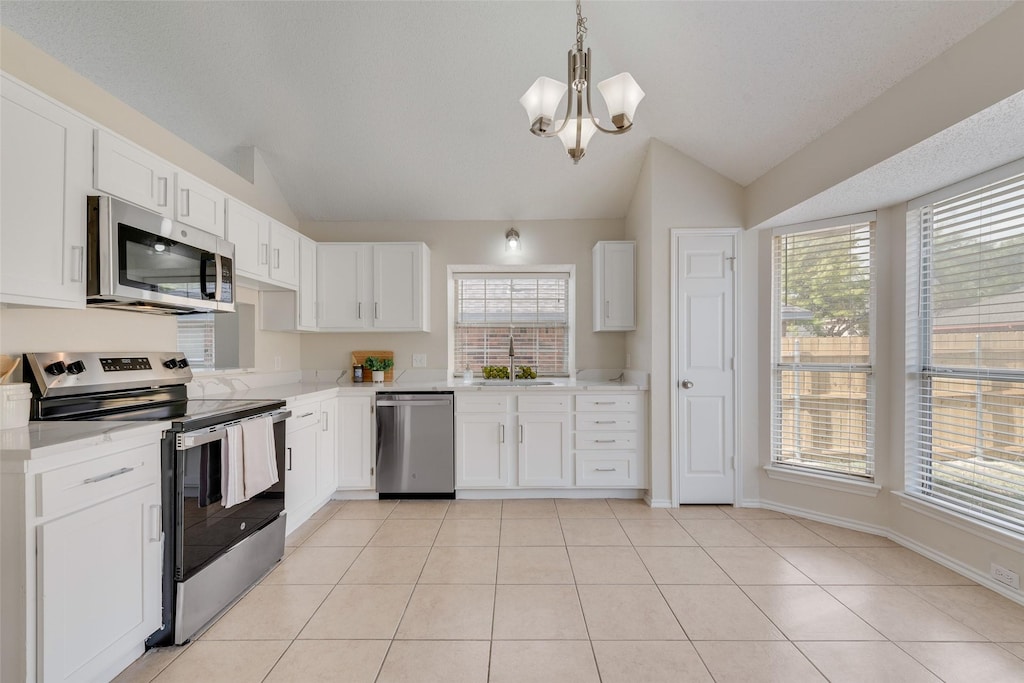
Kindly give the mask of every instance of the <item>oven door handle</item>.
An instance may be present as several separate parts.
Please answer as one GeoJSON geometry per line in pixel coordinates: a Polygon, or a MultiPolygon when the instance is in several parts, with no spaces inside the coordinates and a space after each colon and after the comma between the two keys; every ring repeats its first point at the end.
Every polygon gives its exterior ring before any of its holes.
{"type": "Polygon", "coordinates": [[[283,409],[269,413],[253,416],[244,420],[236,420],[200,430],[178,434],[176,438],[176,449],[180,451],[199,446],[226,438],[226,431],[228,426],[239,424],[244,421],[269,415],[275,424],[283,421],[292,416],[290,409],[283,409]]]}

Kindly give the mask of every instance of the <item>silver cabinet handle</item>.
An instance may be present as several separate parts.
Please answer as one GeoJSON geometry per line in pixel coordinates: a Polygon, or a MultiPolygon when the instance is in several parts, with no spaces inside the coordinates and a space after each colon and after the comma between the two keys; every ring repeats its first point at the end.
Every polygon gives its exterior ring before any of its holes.
{"type": "Polygon", "coordinates": [[[301,419],[313,415],[315,411],[311,411],[309,412],[301,415],[296,418],[297,419],[301,419]]]}
{"type": "Polygon", "coordinates": [[[693,387],[694,385],[693,381],[687,380],[682,380],[680,383],[681,388],[685,389],[689,389],[693,387]]]}
{"type": "Polygon", "coordinates": [[[613,420],[597,420],[596,419],[595,424],[617,424],[617,421],[613,420]]]}
{"type": "Polygon", "coordinates": [[[380,318],[379,307],[379,302],[374,302],[374,315],[375,319],[379,319],[380,318]]]}
{"type": "Polygon", "coordinates": [[[287,450],[288,458],[287,466],[286,470],[291,472],[292,468],[292,447],[287,447],[286,450],[287,450]]]}
{"type": "Polygon", "coordinates": [[[181,189],[181,201],[183,208],[180,213],[185,217],[189,216],[190,207],[190,203],[189,198],[190,197],[188,189],[181,189]]]}
{"type": "Polygon", "coordinates": [[[521,445],[524,441],[524,425],[520,424],[519,427],[519,442],[521,445]]]}
{"type": "Polygon", "coordinates": [[[604,305],[604,317],[606,321],[610,318],[610,302],[609,300],[605,300],[604,305]]]}
{"type": "Polygon", "coordinates": [[[158,542],[161,540],[162,532],[161,505],[157,504],[149,505],[150,517],[150,529],[149,542],[158,542]]]}
{"type": "Polygon", "coordinates": [[[362,318],[362,302],[358,302],[357,305],[357,319],[361,320],[362,318]]]}
{"type": "Polygon", "coordinates": [[[136,467],[122,467],[122,468],[100,475],[88,478],[83,481],[84,484],[89,484],[99,482],[125,474],[133,471],[136,467]]]}
{"type": "Polygon", "coordinates": [[[505,441],[504,424],[500,424],[499,427],[499,443],[504,443],[505,441]]]}
{"type": "Polygon", "coordinates": [[[597,467],[596,466],[595,471],[602,472],[612,472],[617,471],[617,468],[613,467],[597,467]]]}
{"type": "Polygon", "coordinates": [[[83,282],[84,266],[85,251],[83,246],[71,246],[72,273],[69,279],[73,282],[83,282]]]}
{"type": "Polygon", "coordinates": [[[167,194],[168,180],[166,177],[158,177],[157,182],[157,190],[158,196],[156,202],[158,206],[167,206],[168,192],[167,194]]]}
{"type": "Polygon", "coordinates": [[[274,266],[275,270],[280,268],[280,248],[276,248],[272,251],[274,251],[274,257],[275,261],[274,266]]]}
{"type": "Polygon", "coordinates": [[[593,443],[616,443],[617,441],[618,440],[612,439],[597,439],[593,441],[595,442],[593,443]]]}
{"type": "Polygon", "coordinates": [[[260,257],[259,262],[261,265],[268,264],[269,260],[269,243],[261,243],[260,246],[260,257]]]}
{"type": "Polygon", "coordinates": [[[322,423],[322,431],[328,431],[328,415],[327,411],[322,411],[321,415],[322,423]]]}

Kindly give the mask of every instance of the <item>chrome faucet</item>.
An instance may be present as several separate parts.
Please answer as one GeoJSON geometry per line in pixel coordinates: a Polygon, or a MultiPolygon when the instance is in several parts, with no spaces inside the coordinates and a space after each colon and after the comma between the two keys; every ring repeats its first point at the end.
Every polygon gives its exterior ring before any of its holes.
{"type": "Polygon", "coordinates": [[[514,384],[515,378],[515,374],[514,359],[515,355],[514,344],[514,339],[511,334],[509,337],[509,347],[508,351],[509,359],[509,376],[510,384],[514,384]]]}

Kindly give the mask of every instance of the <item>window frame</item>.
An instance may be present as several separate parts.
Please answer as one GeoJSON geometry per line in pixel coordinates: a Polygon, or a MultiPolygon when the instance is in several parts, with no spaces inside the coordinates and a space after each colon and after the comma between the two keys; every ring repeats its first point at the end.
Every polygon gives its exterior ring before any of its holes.
{"type": "Polygon", "coordinates": [[[878,335],[877,323],[878,313],[879,267],[877,252],[878,230],[875,211],[860,214],[833,218],[775,228],[770,232],[769,247],[769,259],[771,338],[769,416],[769,463],[766,469],[770,477],[786,479],[789,473],[810,483],[820,480],[824,485],[833,480],[845,491],[848,483],[858,488],[865,487],[864,495],[875,495],[878,487],[874,484],[877,472],[876,460],[878,388],[877,372],[878,335]],[[775,299],[781,290],[777,282],[776,250],[775,245],[777,239],[788,235],[835,231],[866,225],[869,230],[868,363],[817,363],[781,362],[781,303],[775,299]],[[866,472],[862,474],[816,464],[804,464],[783,459],[778,447],[777,434],[781,431],[782,407],[779,402],[782,373],[793,371],[818,372],[850,372],[864,375],[866,388],[865,431],[865,444],[866,472]]]}
{"type": "MultiPolygon", "coordinates": [[[[972,500],[955,501],[946,493],[934,494],[928,484],[932,477],[934,450],[925,448],[922,437],[933,418],[931,391],[935,382],[945,380],[1010,382],[1024,387],[1024,371],[1003,368],[969,367],[938,363],[933,356],[933,326],[941,317],[934,315],[934,302],[929,298],[936,285],[934,270],[929,265],[934,257],[934,235],[925,236],[925,214],[930,214],[934,205],[1024,175],[1024,160],[1020,160],[968,179],[908,202],[906,218],[906,303],[907,321],[905,335],[906,353],[905,450],[903,495],[918,505],[931,506],[989,528],[1019,536],[1024,535],[1024,522],[1005,519],[996,512],[971,501],[984,498],[984,489],[970,484],[972,500]]],[[[986,420],[982,416],[980,426],[984,430],[986,420]]],[[[973,427],[979,429],[979,423],[975,421],[973,427]]]]}
{"type": "Polygon", "coordinates": [[[468,265],[447,265],[447,365],[449,377],[462,378],[462,369],[455,367],[455,346],[457,313],[456,304],[457,274],[502,275],[526,274],[568,273],[567,300],[567,363],[568,379],[574,380],[577,372],[576,363],[577,322],[576,317],[576,264],[508,265],[494,265],[470,264],[468,265]]]}

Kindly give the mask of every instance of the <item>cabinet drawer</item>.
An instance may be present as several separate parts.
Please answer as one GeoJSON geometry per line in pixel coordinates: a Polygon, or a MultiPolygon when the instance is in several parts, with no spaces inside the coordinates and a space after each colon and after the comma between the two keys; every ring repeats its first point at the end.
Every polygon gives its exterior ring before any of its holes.
{"type": "Polygon", "coordinates": [[[611,432],[605,433],[577,433],[576,438],[576,449],[607,449],[628,450],[635,449],[637,445],[637,438],[635,433],[611,432]]]}
{"type": "Polygon", "coordinates": [[[482,394],[466,395],[456,393],[456,412],[463,413],[505,413],[508,409],[510,397],[506,394],[482,394]]]}
{"type": "Polygon", "coordinates": [[[155,441],[152,445],[135,448],[40,474],[38,478],[38,515],[46,518],[86,507],[103,500],[160,481],[160,446],[155,441]]]}
{"type": "Polygon", "coordinates": [[[519,395],[517,399],[519,412],[568,412],[570,404],[570,395],[531,394],[529,395],[519,395]]]}
{"type": "Polygon", "coordinates": [[[576,487],[629,486],[639,485],[636,454],[620,453],[576,453],[576,487]]]}
{"type": "Polygon", "coordinates": [[[319,422],[321,415],[320,405],[317,403],[311,403],[295,406],[288,406],[292,412],[292,416],[287,421],[286,433],[291,433],[315,425],[319,422]]]}
{"type": "Polygon", "coordinates": [[[610,414],[606,415],[602,414],[584,413],[576,415],[575,426],[577,431],[635,431],[637,427],[637,414],[628,413],[610,414]]]}
{"type": "Polygon", "coordinates": [[[585,395],[581,394],[576,397],[576,410],[582,412],[606,412],[635,411],[638,405],[638,396],[634,395],[585,395]]]}

